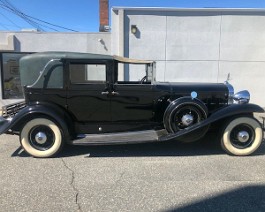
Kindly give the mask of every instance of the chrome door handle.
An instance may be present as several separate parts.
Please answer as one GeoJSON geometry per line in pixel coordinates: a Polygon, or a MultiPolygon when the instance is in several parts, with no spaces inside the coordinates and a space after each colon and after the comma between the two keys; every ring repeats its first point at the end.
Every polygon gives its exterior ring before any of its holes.
{"type": "Polygon", "coordinates": [[[100,93],[103,95],[108,95],[109,93],[109,91],[104,91],[100,93]]]}
{"type": "Polygon", "coordinates": [[[119,95],[119,93],[114,91],[112,91],[111,94],[114,95],[119,95]]]}

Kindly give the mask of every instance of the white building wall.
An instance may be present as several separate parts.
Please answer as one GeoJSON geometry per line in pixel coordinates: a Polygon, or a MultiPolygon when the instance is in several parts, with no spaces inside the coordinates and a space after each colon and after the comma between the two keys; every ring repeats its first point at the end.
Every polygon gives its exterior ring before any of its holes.
{"type": "MultiPolygon", "coordinates": [[[[119,55],[134,58],[153,60],[157,60],[157,81],[204,82],[224,82],[230,72],[230,82],[234,87],[236,91],[246,89],[250,91],[251,95],[251,101],[265,107],[265,98],[262,98],[264,92],[265,70],[265,10],[251,9],[200,9],[148,8],[113,8],[113,25],[119,14],[117,11],[121,9],[124,11],[124,28],[123,32],[116,31],[116,27],[112,28],[112,33],[124,33],[124,55],[119,55]],[[131,25],[137,25],[138,31],[135,35],[130,32],[131,25]]],[[[112,45],[118,44],[116,37],[112,36],[112,45]]],[[[113,54],[119,54],[114,48],[113,54]]]]}
{"type": "MultiPolygon", "coordinates": [[[[107,54],[111,53],[111,33],[61,33],[31,32],[0,32],[0,44],[7,43],[8,36],[13,35],[14,37],[14,50],[20,52],[30,52],[53,51],[62,51],[83,52],[87,52],[107,54]]],[[[3,50],[4,51],[6,49],[0,49],[0,51],[3,50]]]]}

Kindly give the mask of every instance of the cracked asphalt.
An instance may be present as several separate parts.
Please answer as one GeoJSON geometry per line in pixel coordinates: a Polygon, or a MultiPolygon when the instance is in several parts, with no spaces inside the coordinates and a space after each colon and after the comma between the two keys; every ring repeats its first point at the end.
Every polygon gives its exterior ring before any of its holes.
{"type": "Polygon", "coordinates": [[[0,211],[116,211],[225,211],[265,211],[265,146],[264,141],[261,147],[253,156],[243,157],[237,157],[229,156],[223,152],[214,134],[210,134],[199,142],[188,144],[181,144],[176,142],[148,144],[109,146],[66,146],[58,157],[49,159],[38,159],[30,157],[21,149],[17,136],[5,135],[0,135],[0,211]]]}

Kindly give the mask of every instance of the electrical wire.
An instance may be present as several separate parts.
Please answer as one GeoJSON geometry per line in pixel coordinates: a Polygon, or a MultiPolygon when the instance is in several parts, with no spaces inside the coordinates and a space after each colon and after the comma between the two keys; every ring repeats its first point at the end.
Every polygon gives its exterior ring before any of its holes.
{"type": "Polygon", "coordinates": [[[36,23],[26,17],[25,17],[24,13],[23,13],[15,7],[9,2],[6,0],[0,0],[0,3],[1,1],[3,5],[1,5],[8,9],[12,11],[10,12],[14,12],[13,13],[21,18],[29,24],[35,28],[37,28],[37,30],[41,31],[45,31],[37,24],[39,23],[36,23]]]}
{"type": "Polygon", "coordinates": [[[28,23],[32,26],[36,28],[40,31],[44,31],[43,27],[49,29],[56,31],[58,31],[58,30],[54,28],[54,27],[66,30],[75,32],[79,32],[78,31],[65,27],[59,25],[53,24],[43,20],[33,17],[24,13],[17,8],[13,5],[7,0],[0,0],[0,7],[18,16],[28,23]],[[54,26],[52,27],[50,26],[54,26]]]}

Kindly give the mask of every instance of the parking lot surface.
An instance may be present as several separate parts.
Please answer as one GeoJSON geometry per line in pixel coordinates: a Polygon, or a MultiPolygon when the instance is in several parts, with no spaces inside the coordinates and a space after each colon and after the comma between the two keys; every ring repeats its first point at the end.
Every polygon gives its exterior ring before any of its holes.
{"type": "Polygon", "coordinates": [[[106,146],[66,146],[57,158],[38,159],[28,156],[20,147],[17,136],[5,135],[0,135],[0,201],[0,211],[141,211],[265,211],[265,146],[264,141],[261,147],[253,156],[241,157],[229,156],[223,152],[214,134],[210,134],[199,142],[188,144],[181,144],[176,142],[149,144],[106,146]]]}

